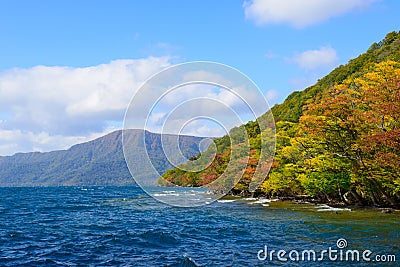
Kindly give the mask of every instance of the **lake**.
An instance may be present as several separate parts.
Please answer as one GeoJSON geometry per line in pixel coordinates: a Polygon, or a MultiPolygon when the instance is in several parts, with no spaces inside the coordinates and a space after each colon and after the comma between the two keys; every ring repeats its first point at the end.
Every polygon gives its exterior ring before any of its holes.
{"type": "MultiPolygon", "coordinates": [[[[376,210],[359,210],[333,209],[325,205],[299,204],[263,199],[247,199],[235,198],[223,199],[206,206],[191,208],[172,207],[155,200],[137,187],[54,187],[22,188],[0,188],[0,266],[223,266],[322,266],[370,266],[372,261],[385,260],[380,266],[396,266],[400,260],[399,248],[400,234],[400,213],[385,214],[376,210]],[[356,249],[360,259],[349,257],[356,249]],[[315,260],[311,251],[315,252],[315,260]],[[398,262],[393,262],[394,256],[398,262]]],[[[202,192],[185,188],[158,188],[158,195],[179,199],[182,194],[188,194],[198,198],[209,197],[202,192]]]]}

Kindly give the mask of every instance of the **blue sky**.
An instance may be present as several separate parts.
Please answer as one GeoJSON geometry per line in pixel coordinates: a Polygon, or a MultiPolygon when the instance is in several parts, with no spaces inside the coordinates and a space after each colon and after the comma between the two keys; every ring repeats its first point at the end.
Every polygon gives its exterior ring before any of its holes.
{"type": "Polygon", "coordinates": [[[374,42],[380,41],[390,31],[399,30],[399,18],[400,2],[395,0],[264,0],[248,1],[230,0],[212,1],[208,0],[194,1],[159,0],[133,1],[34,1],[2,0],[0,7],[0,155],[10,155],[16,152],[43,151],[66,148],[73,144],[89,140],[120,127],[128,101],[137,87],[151,75],[172,64],[198,60],[219,62],[236,68],[247,75],[257,84],[271,104],[280,103],[294,90],[301,90],[312,84],[335,67],[362,53],[374,42]]]}

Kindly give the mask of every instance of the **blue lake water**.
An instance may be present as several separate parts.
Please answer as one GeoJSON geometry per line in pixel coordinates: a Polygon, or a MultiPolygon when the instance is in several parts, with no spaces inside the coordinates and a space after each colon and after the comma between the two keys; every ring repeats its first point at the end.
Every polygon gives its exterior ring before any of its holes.
{"type": "MultiPolygon", "coordinates": [[[[266,249],[291,251],[314,250],[318,252],[331,248],[337,249],[337,239],[344,238],[347,242],[347,249],[363,251],[370,250],[373,254],[368,258],[374,260],[376,255],[395,255],[397,262],[389,262],[381,263],[376,266],[399,266],[400,217],[398,213],[386,214],[380,212],[367,210],[359,211],[335,210],[323,205],[297,204],[265,200],[232,198],[195,208],[179,208],[160,203],[147,195],[138,187],[52,187],[48,188],[0,188],[0,266],[217,266],[293,266],[295,263],[289,259],[286,263],[275,258],[263,260],[258,259],[258,252],[266,249]]],[[[371,262],[361,261],[333,261],[326,257],[321,261],[298,261],[295,266],[370,266],[371,262]]],[[[159,188],[159,196],[174,197],[179,201],[179,195],[189,193],[195,195],[199,193],[188,189],[173,189],[159,188]]]]}

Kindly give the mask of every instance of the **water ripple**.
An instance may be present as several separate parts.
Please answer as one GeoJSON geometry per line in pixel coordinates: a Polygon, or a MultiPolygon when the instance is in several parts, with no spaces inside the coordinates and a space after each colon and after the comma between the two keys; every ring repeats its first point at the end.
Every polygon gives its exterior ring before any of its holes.
{"type": "MultiPolygon", "coordinates": [[[[336,240],[345,236],[351,246],[389,253],[398,253],[399,227],[399,215],[352,211],[318,212],[319,207],[310,205],[298,206],[262,199],[253,199],[229,201],[221,201],[199,208],[185,208],[171,207],[156,201],[145,194],[138,187],[60,187],[56,188],[0,188],[0,266],[210,266],[266,266],[257,259],[257,252],[267,244],[277,249],[316,248],[324,249],[335,244],[336,240]],[[267,207],[261,205],[271,204],[267,207]]],[[[174,190],[160,189],[160,193],[170,198],[181,193],[174,190]]],[[[199,198],[194,191],[188,191],[186,195],[199,198]]]]}

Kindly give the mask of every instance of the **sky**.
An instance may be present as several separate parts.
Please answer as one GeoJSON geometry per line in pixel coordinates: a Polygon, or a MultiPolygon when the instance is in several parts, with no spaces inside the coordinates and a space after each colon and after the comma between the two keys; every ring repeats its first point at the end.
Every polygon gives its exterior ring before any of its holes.
{"type": "MultiPolygon", "coordinates": [[[[248,76],[259,88],[271,106],[282,102],[293,91],[305,89],[336,67],[366,51],[372,43],[381,41],[388,32],[400,30],[399,1],[393,0],[210,0],[179,1],[175,0],[117,1],[84,0],[35,1],[1,0],[0,5],[0,155],[12,155],[18,152],[38,151],[42,152],[67,148],[72,145],[94,139],[122,127],[125,112],[133,95],[148,78],[169,66],[190,61],[211,61],[228,65],[248,76]]],[[[188,134],[213,136],[223,133],[210,126],[192,124],[188,134]]]]}

